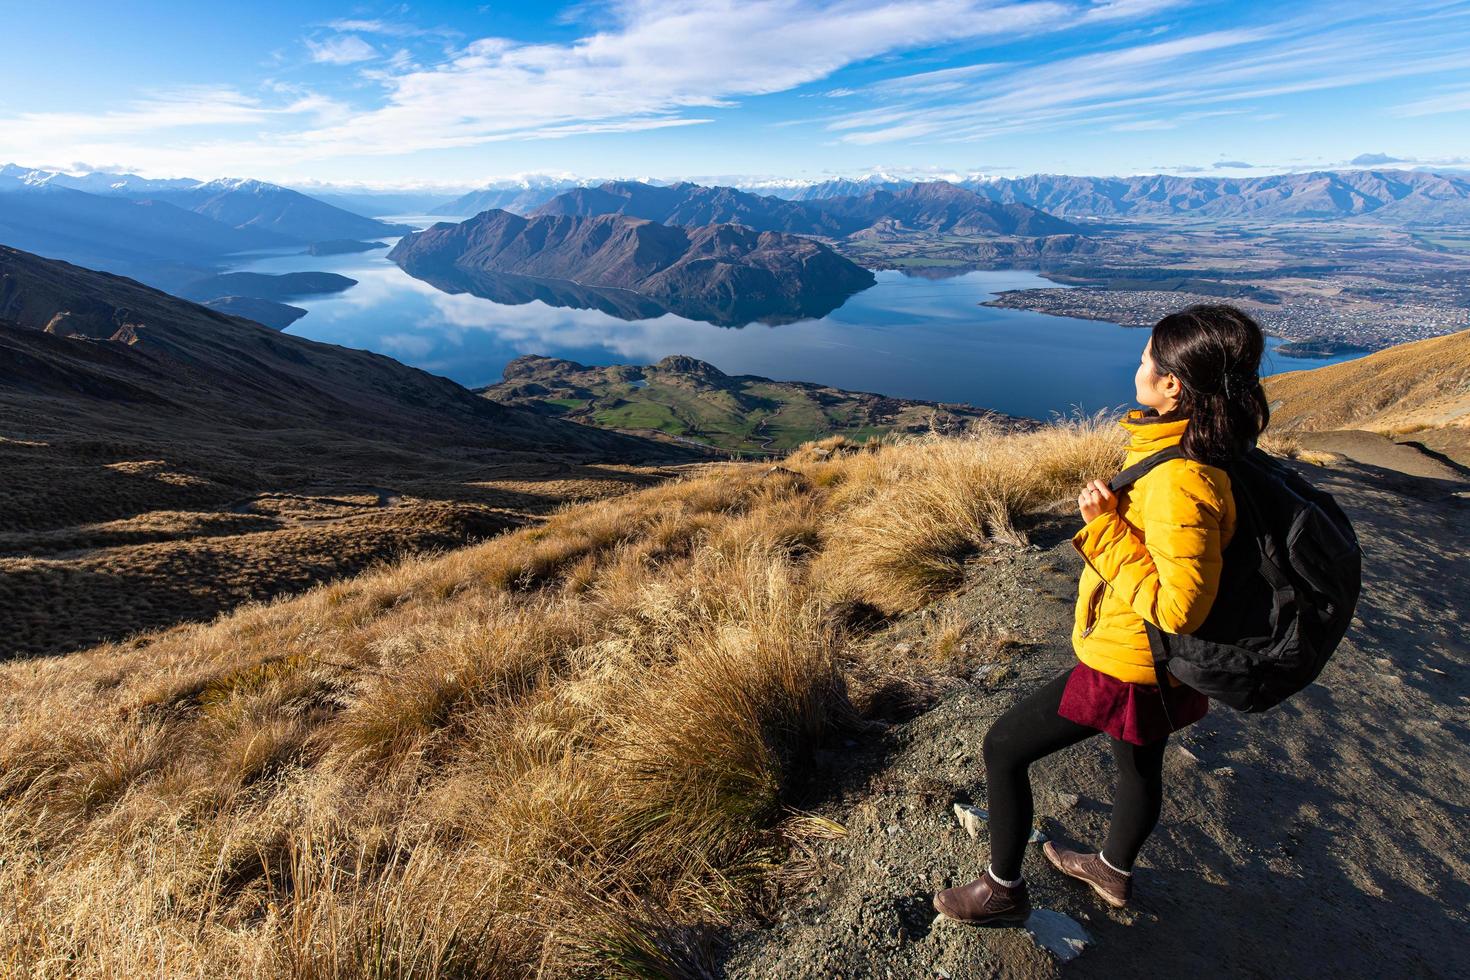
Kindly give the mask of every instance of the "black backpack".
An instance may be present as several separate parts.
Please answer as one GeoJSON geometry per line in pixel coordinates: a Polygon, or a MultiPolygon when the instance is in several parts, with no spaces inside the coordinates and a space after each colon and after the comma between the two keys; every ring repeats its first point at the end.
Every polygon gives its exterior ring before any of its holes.
{"type": "MultiPolygon", "coordinates": [[[[1242,457],[1222,467],[1229,474],[1236,507],[1236,526],[1224,552],[1219,590],[1204,623],[1191,634],[1166,633],[1145,619],[1161,695],[1167,684],[1165,669],[1185,684],[1242,712],[1259,712],[1271,708],[1314,681],[1345,634],[1354,613],[1361,586],[1361,551],[1353,527],[1333,498],[1255,446],[1242,457]]],[[[1184,456],[1177,443],[1125,469],[1108,484],[1116,494],[1160,463],[1184,456]]]]}

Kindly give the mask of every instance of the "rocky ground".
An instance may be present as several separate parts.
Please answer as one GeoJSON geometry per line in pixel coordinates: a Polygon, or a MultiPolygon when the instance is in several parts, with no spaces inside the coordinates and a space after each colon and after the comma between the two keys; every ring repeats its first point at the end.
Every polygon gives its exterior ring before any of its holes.
{"type": "MultiPolygon", "coordinates": [[[[1317,683],[1274,711],[1248,717],[1221,705],[1171,740],[1162,820],[1138,861],[1133,905],[1118,911],[1048,865],[1038,846],[1029,847],[1024,868],[1036,910],[1026,928],[980,929],[938,919],[930,903],[934,891],[978,877],[988,857],[984,826],[974,840],[956,818],[955,803],[986,806],[981,741],[990,722],[1016,700],[1074,662],[1068,640],[1079,558],[1069,543],[1076,515],[1060,512],[1032,527],[1030,548],[991,551],[971,564],[963,590],[872,638],[899,663],[936,657],[936,622],[969,622],[965,653],[950,657],[927,710],[820,754],[800,804],[846,828],[796,863],[769,919],[738,930],[724,948],[718,972],[727,977],[1019,977],[1151,975],[1174,976],[1470,976],[1470,865],[1463,842],[1470,802],[1470,534],[1470,484],[1459,475],[1416,476],[1373,462],[1344,459],[1327,468],[1293,463],[1343,504],[1365,549],[1364,590],[1351,633],[1317,683]]],[[[1032,767],[1038,828],[1046,835],[1096,848],[1105,835],[1115,774],[1105,736],[1064,750],[1032,767]]]]}

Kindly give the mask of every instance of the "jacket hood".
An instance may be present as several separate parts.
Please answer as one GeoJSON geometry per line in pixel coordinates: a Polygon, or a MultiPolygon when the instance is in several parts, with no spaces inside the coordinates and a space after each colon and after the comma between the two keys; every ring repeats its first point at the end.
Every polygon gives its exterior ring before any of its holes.
{"type": "Polygon", "coordinates": [[[1188,418],[1160,422],[1154,410],[1132,409],[1118,422],[1129,434],[1128,452],[1140,457],[1148,455],[1179,442],[1188,424],[1188,418]]]}

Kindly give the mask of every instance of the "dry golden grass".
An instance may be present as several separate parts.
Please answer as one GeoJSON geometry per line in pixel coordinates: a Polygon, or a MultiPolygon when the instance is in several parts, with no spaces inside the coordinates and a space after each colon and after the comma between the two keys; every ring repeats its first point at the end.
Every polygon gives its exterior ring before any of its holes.
{"type": "Polygon", "coordinates": [[[0,601],[0,618],[8,627],[0,642],[0,658],[69,652],[133,633],[211,618],[246,601],[272,599],[412,553],[457,547],[539,519],[562,502],[611,496],[666,480],[668,472],[657,466],[563,462],[488,451],[400,456],[390,445],[378,453],[323,439],[308,447],[279,446],[267,440],[251,450],[273,466],[249,471],[225,448],[212,457],[163,435],[150,447],[63,435],[46,440],[0,439],[0,601]]]}
{"type": "Polygon", "coordinates": [[[1289,459],[1294,458],[1301,452],[1302,448],[1299,434],[1291,431],[1283,431],[1269,430],[1260,435],[1257,441],[1258,447],[1269,454],[1289,459]]]}
{"type": "Polygon", "coordinates": [[[1299,431],[1290,430],[1278,431],[1270,430],[1261,435],[1258,441],[1258,447],[1270,454],[1288,459],[1297,460],[1319,466],[1330,466],[1344,462],[1346,458],[1340,453],[1303,447],[1299,431]]]}
{"type": "Polygon", "coordinates": [[[1470,330],[1398,345],[1355,360],[1270,376],[1263,383],[1273,404],[1273,423],[1279,427],[1309,430],[1360,428],[1392,434],[1408,434],[1430,429],[1470,427],[1470,330]]]}
{"type": "MultiPolygon", "coordinates": [[[[418,556],[276,602],[248,604],[219,619],[56,658],[0,666],[0,973],[27,977],[238,976],[361,977],[692,976],[707,968],[710,932],[744,908],[805,839],[842,830],[791,811],[785,801],[815,743],[859,721],[857,679],[841,668],[856,647],[844,608],[915,609],[958,584],[967,552],[1024,540],[1025,515],[1071,497],[1084,480],[1113,473],[1121,457],[1121,429],[1096,416],[1024,434],[807,444],[778,464],[721,463],[625,496],[561,507],[543,524],[442,555],[418,556]]],[[[974,637],[973,624],[948,614],[927,627],[925,643],[939,664],[958,662],[974,637]]]]}
{"type": "Polygon", "coordinates": [[[834,492],[843,506],[841,519],[831,523],[817,567],[823,590],[832,598],[860,598],[889,613],[911,610],[960,578],[963,558],[989,542],[1025,544],[1025,534],[1016,527],[1016,518],[1070,493],[1088,479],[1115,472],[1123,456],[1116,424],[1098,415],[1024,433],[976,432],[963,437],[903,443],[852,462],[827,463],[844,466],[850,474],[834,492]]]}
{"type": "Polygon", "coordinates": [[[204,620],[241,603],[299,591],[324,580],[356,572],[407,553],[454,547],[526,522],[525,516],[467,503],[418,501],[400,507],[370,510],[341,520],[286,523],[260,516],[222,513],[144,514],[135,519],[41,534],[12,534],[16,552],[0,552],[0,605],[10,629],[0,641],[0,657],[67,651],[95,644],[99,637],[114,637],[189,620],[204,620]],[[108,541],[105,546],[85,547],[86,539],[108,541]]]}

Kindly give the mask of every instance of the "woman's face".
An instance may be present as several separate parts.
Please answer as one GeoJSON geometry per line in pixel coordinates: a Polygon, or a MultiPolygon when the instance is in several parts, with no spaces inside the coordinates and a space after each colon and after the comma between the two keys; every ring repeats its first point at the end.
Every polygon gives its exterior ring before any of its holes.
{"type": "Polygon", "coordinates": [[[1165,414],[1173,408],[1176,403],[1180,389],[1178,379],[1172,374],[1157,375],[1157,368],[1152,358],[1151,337],[1142,352],[1139,367],[1135,375],[1136,399],[1139,404],[1156,409],[1159,414],[1165,414]]]}

